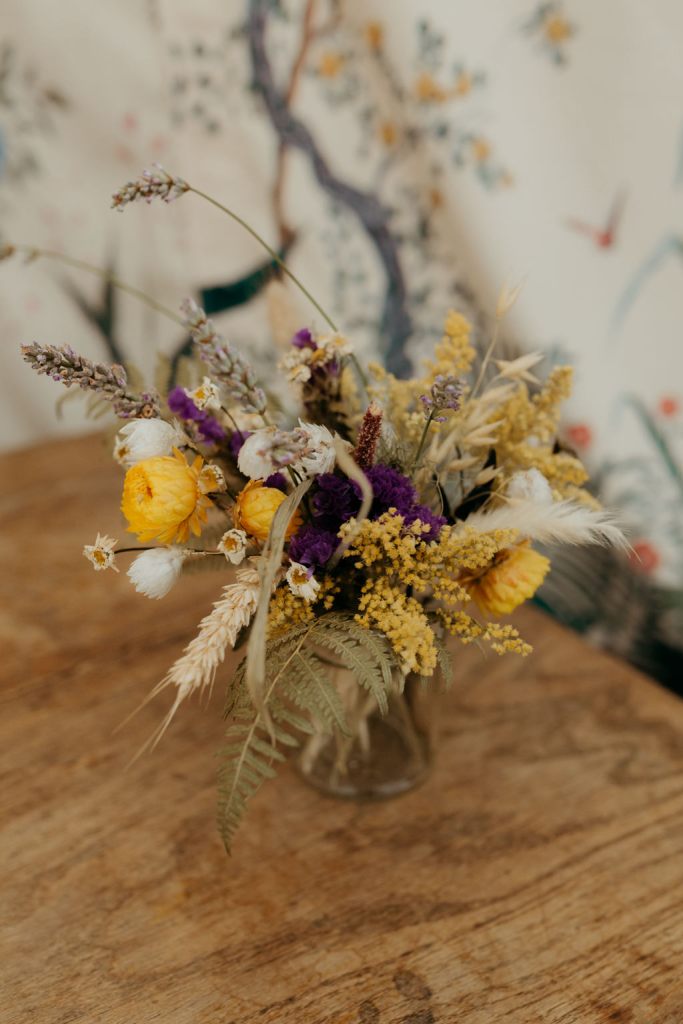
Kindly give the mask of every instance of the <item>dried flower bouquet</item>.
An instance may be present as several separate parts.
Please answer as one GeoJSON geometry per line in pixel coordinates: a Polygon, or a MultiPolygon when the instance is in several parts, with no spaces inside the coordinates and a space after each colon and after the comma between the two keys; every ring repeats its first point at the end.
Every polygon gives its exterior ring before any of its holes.
{"type": "MultiPolygon", "coordinates": [[[[571,391],[571,369],[555,368],[541,385],[532,372],[542,356],[535,353],[510,361],[495,358],[495,335],[479,367],[466,319],[450,311],[433,357],[413,380],[399,380],[376,364],[362,370],[349,343],[287,267],[283,267],[330,325],[324,334],[304,325],[294,335],[278,365],[299,399],[301,418],[285,418],[243,355],[190,299],[182,306],[182,319],[194,341],[193,380],[164,394],[133,390],[123,367],[96,364],[68,349],[39,344],[24,345],[23,356],[35,370],[69,386],[78,385],[126,421],[116,436],[113,456],[125,471],[121,510],[140,547],[118,548],[115,540],[101,535],[83,551],[96,570],[118,570],[117,557],[133,552],[128,574],[136,590],[150,598],[163,598],[185,570],[198,562],[221,565],[233,574],[187,648],[153,692],[172,691],[172,704],[153,741],[162,735],[184,699],[211,687],[227,651],[243,644],[246,652],[228,687],[228,729],[220,776],[220,832],[228,847],[249,799],[288,749],[311,735],[348,732],[347,703],[329,677],[324,652],[353,671],[355,684],[376,708],[385,709],[391,688],[410,673],[429,680],[439,667],[449,674],[445,635],[525,657],[531,649],[513,626],[496,621],[533,596],[551,565],[533,546],[538,542],[625,544],[618,527],[585,490],[586,472],[576,456],[557,441],[560,407],[571,391]]],[[[115,193],[113,205],[119,209],[136,200],[172,199],[193,191],[244,224],[239,216],[159,167],[115,193]]],[[[496,324],[503,318],[515,295],[503,293],[496,312],[496,324]]],[[[115,281],[160,309],[159,304],[115,281]]]]}

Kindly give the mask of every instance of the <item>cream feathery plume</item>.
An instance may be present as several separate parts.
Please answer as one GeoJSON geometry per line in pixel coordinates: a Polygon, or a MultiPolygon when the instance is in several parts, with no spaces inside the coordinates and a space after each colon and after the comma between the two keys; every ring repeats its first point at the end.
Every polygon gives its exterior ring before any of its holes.
{"type": "Polygon", "coordinates": [[[181,703],[193,693],[212,689],[217,670],[223,661],[227,649],[233,649],[241,630],[248,625],[256,609],[260,590],[259,573],[252,564],[237,572],[237,582],[224,587],[220,599],[214,603],[212,611],[201,620],[198,633],[161,681],[151,691],[144,705],[168,687],[175,686],[176,694],[172,706],[158,727],[136,755],[136,759],[147,749],[156,746],[165,733],[181,703]]]}
{"type": "Polygon", "coordinates": [[[629,550],[630,546],[612,513],[605,510],[596,510],[569,500],[546,504],[520,499],[508,499],[507,503],[490,511],[474,513],[467,518],[466,525],[482,532],[497,530],[517,530],[521,536],[543,543],[592,544],[611,545],[622,550],[629,550]]]}

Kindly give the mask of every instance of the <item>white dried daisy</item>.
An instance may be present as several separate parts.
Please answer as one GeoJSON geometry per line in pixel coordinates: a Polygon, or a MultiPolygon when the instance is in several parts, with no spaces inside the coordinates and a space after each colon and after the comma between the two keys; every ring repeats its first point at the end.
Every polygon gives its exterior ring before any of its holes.
{"type": "Polygon", "coordinates": [[[336,459],[333,434],[324,426],[306,423],[299,419],[300,429],[307,439],[305,448],[293,464],[293,468],[303,476],[312,476],[331,472],[334,467],[336,459]]]}
{"type": "Polygon", "coordinates": [[[224,474],[221,468],[214,463],[204,465],[200,472],[198,481],[201,492],[207,494],[225,491],[227,486],[224,474]]]}
{"type": "Polygon", "coordinates": [[[315,600],[320,588],[320,583],[315,579],[312,569],[298,562],[292,562],[286,574],[286,580],[293,594],[298,597],[310,602],[315,600]]]}
{"type": "Polygon", "coordinates": [[[189,552],[185,549],[174,546],[154,548],[144,551],[134,559],[129,568],[127,574],[137,591],[151,599],[161,599],[170,591],[180,574],[183,563],[189,552]]]}
{"type": "Polygon", "coordinates": [[[305,383],[311,378],[311,371],[310,367],[312,352],[311,348],[300,348],[292,347],[283,357],[278,364],[278,368],[284,372],[288,380],[293,383],[305,383]]]}
{"type": "Polygon", "coordinates": [[[158,418],[142,418],[132,420],[124,425],[118,432],[113,453],[115,460],[127,469],[143,460],[157,456],[172,455],[173,448],[187,445],[189,439],[176,420],[170,423],[158,418]]]}
{"type": "Polygon", "coordinates": [[[217,550],[225,555],[226,559],[233,564],[240,564],[245,558],[248,541],[247,533],[240,529],[229,529],[222,537],[217,546],[217,550]]]}
{"type": "Polygon", "coordinates": [[[209,377],[205,376],[199,386],[195,389],[191,391],[186,391],[187,396],[190,398],[198,409],[202,410],[206,408],[215,409],[220,409],[220,392],[218,386],[209,377]]]}
{"type": "Polygon", "coordinates": [[[83,549],[83,554],[91,563],[96,571],[106,570],[110,568],[117,573],[119,571],[115,564],[115,553],[114,548],[118,541],[108,536],[97,533],[94,545],[85,545],[83,549]]]}
{"type": "Polygon", "coordinates": [[[336,332],[326,335],[318,336],[315,340],[318,347],[318,351],[313,353],[313,361],[317,362],[321,361],[326,362],[349,355],[352,351],[352,347],[348,339],[336,332]],[[319,355],[320,351],[324,352],[324,358],[319,355]]]}

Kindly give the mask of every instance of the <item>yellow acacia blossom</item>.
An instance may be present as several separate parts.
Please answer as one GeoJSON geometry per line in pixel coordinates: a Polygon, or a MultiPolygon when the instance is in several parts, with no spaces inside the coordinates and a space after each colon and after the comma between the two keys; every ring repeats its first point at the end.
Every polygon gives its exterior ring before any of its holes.
{"type": "Polygon", "coordinates": [[[561,405],[571,394],[572,368],[567,365],[553,368],[541,389],[532,396],[524,382],[520,381],[506,399],[491,412],[492,429],[495,434],[495,445],[498,464],[503,472],[501,483],[518,470],[536,468],[543,474],[560,497],[576,497],[576,491],[586,480],[588,475],[580,460],[568,452],[554,449],[559,425],[561,405]]]}
{"type": "Polygon", "coordinates": [[[198,537],[207,518],[207,509],[213,505],[208,493],[218,487],[217,475],[212,472],[208,475],[203,472],[204,459],[198,455],[190,466],[179,449],[173,448],[173,456],[156,456],[139,462],[127,471],[124,483],[121,509],[129,524],[128,531],[137,535],[141,543],[157,540],[164,544],[187,541],[190,531],[198,537]]]}
{"type": "MultiPolygon", "coordinates": [[[[238,495],[233,510],[233,518],[235,527],[263,542],[267,539],[275,513],[287,496],[279,489],[264,486],[263,480],[251,480],[238,495]]],[[[292,537],[301,524],[301,514],[297,511],[291,518],[286,531],[286,538],[292,537]]]]}
{"type": "Polygon", "coordinates": [[[534,595],[544,579],[550,567],[550,560],[524,543],[516,547],[507,549],[499,553],[489,567],[464,581],[466,588],[481,610],[487,613],[498,615],[510,614],[520,605],[534,595]]]}
{"type": "Polygon", "coordinates": [[[463,610],[453,611],[438,609],[437,615],[448,632],[455,636],[465,645],[474,642],[487,642],[495,653],[502,655],[506,653],[515,653],[525,657],[532,652],[532,647],[520,637],[519,633],[512,625],[487,622],[484,626],[463,610]]]}
{"type": "MultiPolygon", "coordinates": [[[[459,616],[462,605],[470,601],[470,587],[465,584],[494,566],[497,558],[517,540],[517,532],[510,530],[481,531],[465,526],[444,526],[434,542],[424,539],[429,527],[417,520],[406,528],[403,517],[390,510],[375,520],[364,520],[345,554],[365,578],[356,617],[360,624],[385,633],[401,663],[425,675],[433,674],[436,652],[432,627],[419,599],[429,599],[439,604],[441,615],[459,616]]],[[[505,650],[527,653],[516,634],[508,633],[494,624],[480,627],[468,615],[467,620],[471,625],[470,639],[480,638],[493,646],[503,644],[505,650]]],[[[356,528],[352,520],[340,529],[341,538],[356,528]]],[[[454,630],[449,619],[446,626],[463,639],[467,634],[454,630]]]]}
{"type": "MultiPolygon", "coordinates": [[[[424,375],[415,379],[398,379],[379,364],[371,363],[369,369],[372,381],[368,390],[370,396],[392,412],[392,421],[402,441],[411,445],[417,444],[425,424],[424,409],[420,402],[420,396],[428,392],[438,376],[458,376],[466,373],[471,369],[476,353],[470,337],[471,327],[468,321],[453,309],[446,316],[443,335],[435,349],[433,358],[424,362],[424,375]]],[[[449,416],[445,425],[434,420],[429,428],[427,441],[451,427],[455,416],[449,416]]]]}
{"type": "Polygon", "coordinates": [[[332,606],[335,596],[341,591],[339,586],[332,578],[328,577],[322,579],[314,601],[309,601],[302,597],[295,595],[286,583],[281,584],[274,592],[269,604],[268,623],[268,630],[269,636],[278,636],[298,626],[307,624],[320,614],[321,610],[328,611],[332,606]]]}
{"type": "Polygon", "coordinates": [[[433,629],[419,601],[407,594],[404,586],[391,582],[385,577],[374,578],[370,577],[363,586],[355,620],[367,629],[376,629],[386,636],[404,672],[414,672],[427,676],[432,675],[437,664],[437,654],[433,629]]]}

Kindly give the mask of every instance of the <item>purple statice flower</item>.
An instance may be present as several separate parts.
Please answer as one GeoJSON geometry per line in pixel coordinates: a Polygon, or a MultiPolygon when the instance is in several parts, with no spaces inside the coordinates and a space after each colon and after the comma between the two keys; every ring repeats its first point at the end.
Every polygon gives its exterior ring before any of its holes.
{"type": "Polygon", "coordinates": [[[332,473],[318,475],[316,479],[316,491],[312,499],[313,516],[317,525],[330,530],[336,533],[343,522],[355,515],[359,508],[360,500],[360,491],[356,489],[349,479],[332,473]]]}
{"type": "Polygon", "coordinates": [[[300,349],[308,348],[315,350],[317,346],[313,338],[311,331],[307,328],[303,328],[295,333],[290,343],[293,346],[300,349]]]}
{"type": "Polygon", "coordinates": [[[395,508],[399,514],[404,515],[417,504],[417,493],[411,479],[389,466],[378,464],[369,469],[366,474],[373,490],[373,501],[371,513],[372,517],[376,518],[391,508],[395,508]]]}
{"type": "Polygon", "coordinates": [[[167,398],[167,402],[169,409],[183,420],[194,420],[199,411],[191,398],[190,399],[183,388],[178,386],[170,391],[167,398]]]}
{"type": "Polygon", "coordinates": [[[429,541],[437,539],[439,533],[442,527],[446,525],[447,521],[445,517],[433,513],[427,506],[417,504],[403,514],[405,525],[409,526],[417,520],[430,527],[430,531],[422,535],[423,539],[429,541]]]}
{"type": "Polygon", "coordinates": [[[191,421],[195,423],[200,436],[205,442],[220,443],[225,439],[226,433],[217,419],[204,410],[198,408],[182,387],[176,387],[168,394],[167,403],[170,410],[181,419],[185,421],[191,421]]]}
{"type": "Polygon", "coordinates": [[[251,436],[251,432],[235,430],[231,435],[228,444],[230,452],[236,462],[242,447],[246,440],[251,436]]]}
{"type": "Polygon", "coordinates": [[[423,535],[425,540],[434,540],[447,521],[444,517],[434,514],[428,507],[419,503],[416,490],[412,482],[408,477],[391,467],[379,464],[368,469],[367,476],[373,489],[373,501],[370,514],[371,518],[377,518],[391,508],[395,508],[398,514],[403,515],[406,527],[419,520],[430,526],[430,532],[423,535]]]}
{"type": "Polygon", "coordinates": [[[199,410],[199,415],[195,420],[198,432],[202,439],[207,442],[220,443],[225,439],[226,435],[225,431],[217,419],[205,411],[199,410]]]}
{"type": "Polygon", "coordinates": [[[322,567],[328,562],[340,542],[335,533],[312,524],[305,524],[292,538],[289,544],[289,555],[292,560],[311,567],[322,567]]]}
{"type": "Polygon", "coordinates": [[[287,493],[288,487],[287,478],[282,472],[276,472],[265,479],[263,486],[280,490],[287,493]]]}

